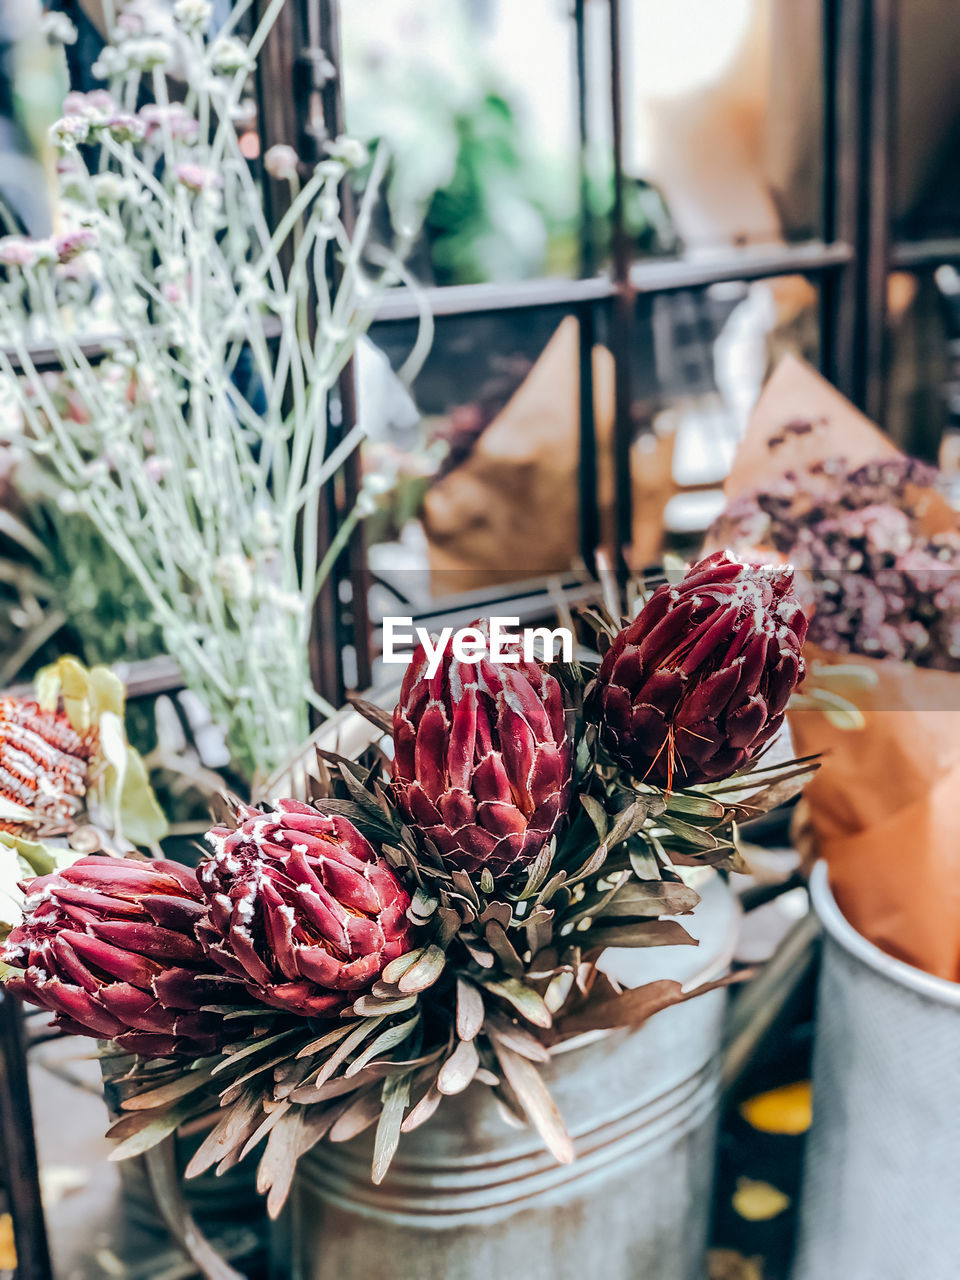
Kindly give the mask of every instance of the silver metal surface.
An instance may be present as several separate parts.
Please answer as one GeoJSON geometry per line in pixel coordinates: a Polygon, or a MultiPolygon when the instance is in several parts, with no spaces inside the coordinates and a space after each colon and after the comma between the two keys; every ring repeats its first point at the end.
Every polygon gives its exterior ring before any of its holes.
{"type": "MultiPolygon", "coordinates": [[[[283,1245],[278,1246],[278,1272],[295,1280],[490,1280],[585,1280],[703,1280],[714,1161],[720,1043],[726,995],[718,991],[657,1014],[637,1032],[600,1035],[558,1054],[545,1070],[549,1086],[576,1144],[577,1159],[571,1166],[557,1166],[534,1131],[509,1127],[487,1088],[475,1084],[463,1095],[445,1100],[433,1119],[404,1138],[387,1180],[379,1188],[370,1184],[371,1137],[340,1145],[322,1144],[300,1163],[283,1245]]],[[[704,898],[693,920],[701,948],[677,950],[699,962],[677,977],[691,985],[722,967],[735,935],[737,914],[726,886],[715,876],[699,887],[704,898]]],[[[648,980],[638,968],[630,982],[648,980]]]]}
{"type": "Polygon", "coordinates": [[[960,1265],[960,986],[922,972],[887,955],[858,934],[842,916],[828,887],[825,864],[816,866],[811,883],[812,900],[825,929],[813,1072],[814,1120],[808,1140],[798,1245],[793,1280],[958,1280],[960,1265]]]}

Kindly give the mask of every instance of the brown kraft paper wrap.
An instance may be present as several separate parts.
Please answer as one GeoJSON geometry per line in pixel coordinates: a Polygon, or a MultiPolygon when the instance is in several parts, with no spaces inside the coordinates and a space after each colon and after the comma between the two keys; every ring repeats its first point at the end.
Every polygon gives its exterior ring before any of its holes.
{"type": "MultiPolygon", "coordinates": [[[[819,854],[828,861],[831,886],[844,915],[858,931],[889,954],[937,976],[960,982],[960,841],[955,820],[960,790],[960,674],[919,668],[904,663],[822,651],[808,644],[804,653],[809,664],[857,664],[874,669],[878,683],[849,697],[864,713],[863,729],[838,729],[818,710],[792,711],[789,718],[797,755],[822,753],[822,766],[805,790],[819,854]]],[[[852,469],[871,459],[898,456],[890,441],[813,370],[790,357],[777,368],[758,402],[728,482],[728,496],[735,497],[778,481],[791,469],[799,475],[826,458],[843,457],[852,469]],[[799,420],[814,423],[813,432],[781,438],[784,425],[799,420]]],[[[957,516],[940,496],[932,492],[923,499],[920,526],[928,535],[956,525],[957,516]]]]}

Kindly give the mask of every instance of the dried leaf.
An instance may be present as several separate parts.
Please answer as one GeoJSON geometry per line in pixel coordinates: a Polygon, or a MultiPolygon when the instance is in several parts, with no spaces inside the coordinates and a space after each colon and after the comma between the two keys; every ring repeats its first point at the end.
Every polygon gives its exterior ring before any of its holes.
{"type": "Polygon", "coordinates": [[[434,1083],[427,1091],[421,1099],[407,1115],[401,1126],[401,1133],[410,1133],[428,1120],[435,1112],[439,1106],[443,1096],[434,1083]]]}
{"type": "Polygon", "coordinates": [[[451,871],[451,879],[457,891],[469,900],[474,907],[479,911],[480,907],[480,899],[469,875],[460,869],[451,871]]]}
{"type": "Polygon", "coordinates": [[[446,954],[438,945],[430,944],[418,959],[399,979],[397,984],[400,991],[406,994],[420,992],[432,986],[440,977],[446,964],[446,954]]]}
{"type": "Polygon", "coordinates": [[[381,1101],[379,1089],[371,1088],[360,1093],[350,1105],[340,1116],[329,1132],[329,1140],[334,1143],[347,1141],[357,1136],[376,1122],[381,1112],[381,1101]]]}
{"type": "Polygon", "coordinates": [[[603,805],[595,797],[582,793],[579,798],[581,804],[588,815],[597,833],[598,839],[602,842],[606,836],[609,829],[609,821],[607,813],[603,805]]]}
{"type": "Polygon", "coordinates": [[[259,1193],[267,1195],[267,1211],[271,1219],[277,1219],[287,1198],[301,1150],[304,1115],[301,1108],[293,1108],[281,1117],[269,1134],[266,1148],[258,1166],[256,1186],[259,1193]]]}
{"type": "Polygon", "coordinates": [[[398,1146],[404,1112],[409,1102],[410,1075],[389,1078],[384,1084],[381,1102],[381,1108],[375,1139],[372,1169],[372,1181],[374,1185],[380,1185],[387,1173],[398,1146]]]}
{"type": "Polygon", "coordinates": [[[465,938],[460,938],[466,949],[475,962],[483,968],[488,969],[493,968],[495,961],[495,957],[489,949],[465,938]]]}
{"type": "Polygon", "coordinates": [[[677,791],[670,793],[666,801],[666,811],[669,815],[675,813],[717,821],[722,821],[725,814],[725,806],[717,800],[709,796],[694,792],[677,791]]]}
{"type": "Polygon", "coordinates": [[[417,1002],[417,995],[415,994],[392,1000],[381,1000],[369,995],[362,995],[354,1001],[353,1010],[358,1016],[371,1018],[385,1016],[403,1012],[415,1006],[417,1002]]]}
{"type": "Polygon", "coordinates": [[[388,984],[396,985],[409,968],[417,962],[424,953],[424,948],[416,948],[397,957],[384,968],[381,974],[381,979],[388,984]]]}
{"type": "Polygon", "coordinates": [[[247,1140],[240,1152],[239,1159],[245,1159],[259,1143],[276,1125],[290,1109],[292,1104],[288,1101],[283,1101],[273,1107],[247,1140]]]}
{"type": "Polygon", "coordinates": [[[540,1134],[549,1150],[560,1163],[571,1163],[575,1155],[573,1144],[567,1132],[559,1112],[536,1066],[527,1059],[516,1053],[501,1040],[495,1039],[493,1043],[496,1055],[502,1067],[506,1079],[523,1109],[540,1134]]]}
{"type": "Polygon", "coordinates": [[[610,947],[628,947],[632,948],[662,946],[687,945],[696,946],[700,944],[676,921],[667,919],[642,921],[629,925],[593,928],[584,935],[585,943],[589,943],[591,953],[610,947]]]}
{"type": "Polygon", "coordinates": [[[348,702],[367,720],[385,734],[393,736],[393,718],[392,714],[376,704],[351,693],[347,697],[348,702]]]}
{"type": "Polygon", "coordinates": [[[542,847],[528,870],[528,879],[520,896],[520,900],[525,900],[533,896],[544,882],[548,874],[555,855],[555,842],[552,841],[542,847]]]}
{"type": "Polygon", "coordinates": [[[413,896],[407,915],[414,924],[424,924],[429,920],[439,904],[439,899],[422,887],[418,887],[413,896]]]}
{"type": "Polygon", "coordinates": [[[534,1025],[545,1029],[552,1027],[552,1015],[538,992],[521,981],[511,978],[502,982],[484,981],[486,989],[508,1001],[519,1014],[534,1025]]]}
{"type": "Polygon", "coordinates": [[[549,1050],[534,1036],[522,1027],[497,1014],[490,1014],[487,1019],[487,1029],[491,1042],[496,1038],[517,1053],[531,1061],[545,1063],[550,1059],[549,1050]]]}
{"type": "MultiPolygon", "coordinates": [[[[360,1023],[346,1038],[320,1068],[313,1087],[317,1090],[328,1081],[354,1050],[358,1048],[368,1036],[374,1034],[383,1021],[383,1017],[360,1023]]],[[[300,1091],[296,1090],[291,1096],[296,1101],[302,1100],[297,1095],[300,1091]]]]}
{"type": "Polygon", "coordinates": [[[187,1165],[185,1176],[191,1178],[199,1175],[220,1161],[238,1143],[245,1143],[258,1124],[261,1113],[263,1096],[260,1090],[252,1089],[244,1092],[240,1099],[230,1108],[204,1140],[187,1165]]]}
{"type": "Polygon", "coordinates": [[[618,815],[604,842],[606,848],[610,850],[633,835],[640,831],[651,812],[652,804],[652,798],[640,797],[632,803],[618,815]]]}
{"type": "Polygon", "coordinates": [[[665,915],[673,916],[692,912],[700,900],[700,895],[692,888],[681,882],[661,881],[640,881],[632,880],[619,889],[601,910],[594,913],[595,917],[657,917],[665,915]]]}
{"type": "Polygon", "coordinates": [[[379,1054],[387,1052],[403,1043],[419,1023],[420,1015],[419,1010],[413,1018],[387,1029],[374,1039],[364,1050],[347,1068],[344,1074],[348,1078],[355,1075],[360,1071],[379,1054]]]}
{"type": "Polygon", "coordinates": [[[121,1106],[122,1111],[132,1112],[148,1110],[165,1105],[204,1087],[211,1080],[211,1071],[209,1067],[205,1069],[190,1071],[161,1086],[127,1098],[122,1101],[121,1106]]]}
{"type": "Polygon", "coordinates": [[[311,1056],[317,1052],[338,1042],[351,1032],[351,1023],[336,1027],[324,1035],[310,1042],[298,1051],[296,1058],[301,1059],[311,1056]]]}
{"type": "Polygon", "coordinates": [[[515,977],[521,975],[524,967],[520,957],[510,941],[501,925],[495,921],[491,921],[485,928],[485,938],[506,971],[515,977]]]}
{"type": "Polygon", "coordinates": [[[440,1093],[447,1095],[455,1095],[466,1089],[472,1081],[479,1066],[479,1054],[475,1040],[460,1040],[453,1052],[444,1062],[437,1077],[436,1086],[440,1093]]]}
{"type": "Polygon", "coordinates": [[[457,999],[456,1028],[459,1039],[465,1042],[474,1039],[483,1025],[485,1010],[482,994],[477,987],[458,975],[457,980],[457,999]]]}
{"type": "Polygon", "coordinates": [[[193,1101],[187,1100],[176,1106],[165,1109],[158,1115],[143,1113],[148,1119],[146,1123],[121,1141],[110,1153],[108,1159],[112,1162],[117,1162],[143,1154],[172,1134],[187,1119],[198,1113],[193,1101]]]}
{"type": "Polygon", "coordinates": [[[681,1003],[685,999],[682,984],[676,981],[663,979],[630,989],[610,998],[593,1002],[565,1017],[556,1025],[559,1035],[565,1038],[591,1031],[639,1026],[655,1013],[674,1004],[681,1003]]]}

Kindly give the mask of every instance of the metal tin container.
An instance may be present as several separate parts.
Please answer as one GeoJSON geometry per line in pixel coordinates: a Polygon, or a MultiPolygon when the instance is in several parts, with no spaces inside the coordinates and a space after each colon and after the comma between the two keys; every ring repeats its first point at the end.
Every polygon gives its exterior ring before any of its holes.
{"type": "Polygon", "coordinates": [[[826,931],[818,1003],[813,1077],[814,1119],[808,1142],[794,1280],[954,1280],[960,1273],[960,986],[927,974],[887,955],[854,930],[841,914],[828,885],[826,865],[816,866],[811,883],[812,902],[826,931]]]}
{"type": "MultiPolygon", "coordinates": [[[[556,1055],[544,1073],[575,1142],[577,1157],[573,1165],[557,1166],[532,1129],[509,1127],[487,1088],[475,1084],[463,1095],[446,1100],[429,1123],[404,1138],[387,1179],[377,1188],[370,1183],[371,1140],[367,1135],[342,1145],[322,1144],[299,1164],[276,1273],[297,1280],[340,1280],[352,1274],[368,1280],[580,1280],[589,1275],[609,1280],[703,1280],[713,1172],[724,992],[716,991],[658,1014],[637,1031],[584,1037],[556,1055]]],[[[701,947],[607,953],[607,968],[632,985],[670,974],[694,986],[726,969],[737,930],[737,910],[724,882],[710,872],[697,883],[703,899],[688,927],[701,938],[701,947]]]]}

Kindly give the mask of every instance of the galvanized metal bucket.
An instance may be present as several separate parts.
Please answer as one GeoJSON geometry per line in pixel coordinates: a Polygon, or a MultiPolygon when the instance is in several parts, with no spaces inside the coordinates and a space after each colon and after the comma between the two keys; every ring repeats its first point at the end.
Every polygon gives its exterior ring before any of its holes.
{"type": "MultiPolygon", "coordinates": [[[[370,1183],[371,1140],[365,1136],[343,1145],[323,1144],[301,1162],[292,1194],[285,1241],[277,1249],[277,1274],[297,1280],[339,1280],[354,1275],[370,1280],[582,1280],[590,1275],[619,1280],[703,1280],[713,1173],[724,993],[719,990],[658,1014],[636,1032],[586,1036],[555,1057],[546,1070],[548,1083],[575,1141],[577,1160],[570,1166],[557,1166],[533,1130],[510,1128],[486,1087],[474,1084],[461,1096],[446,1100],[432,1120],[403,1140],[389,1176],[379,1188],[370,1183]]],[[[711,872],[697,885],[704,897],[688,928],[701,938],[701,947],[607,953],[607,968],[632,985],[670,974],[693,986],[726,970],[737,932],[737,908],[724,882],[711,872]]]]}
{"type": "Polygon", "coordinates": [[[811,883],[812,902],[826,931],[818,1003],[813,1077],[814,1117],[808,1143],[794,1280],[958,1280],[960,1267],[960,986],[931,976],[885,954],[855,931],[842,915],[828,886],[826,865],[816,866],[811,883]]]}

